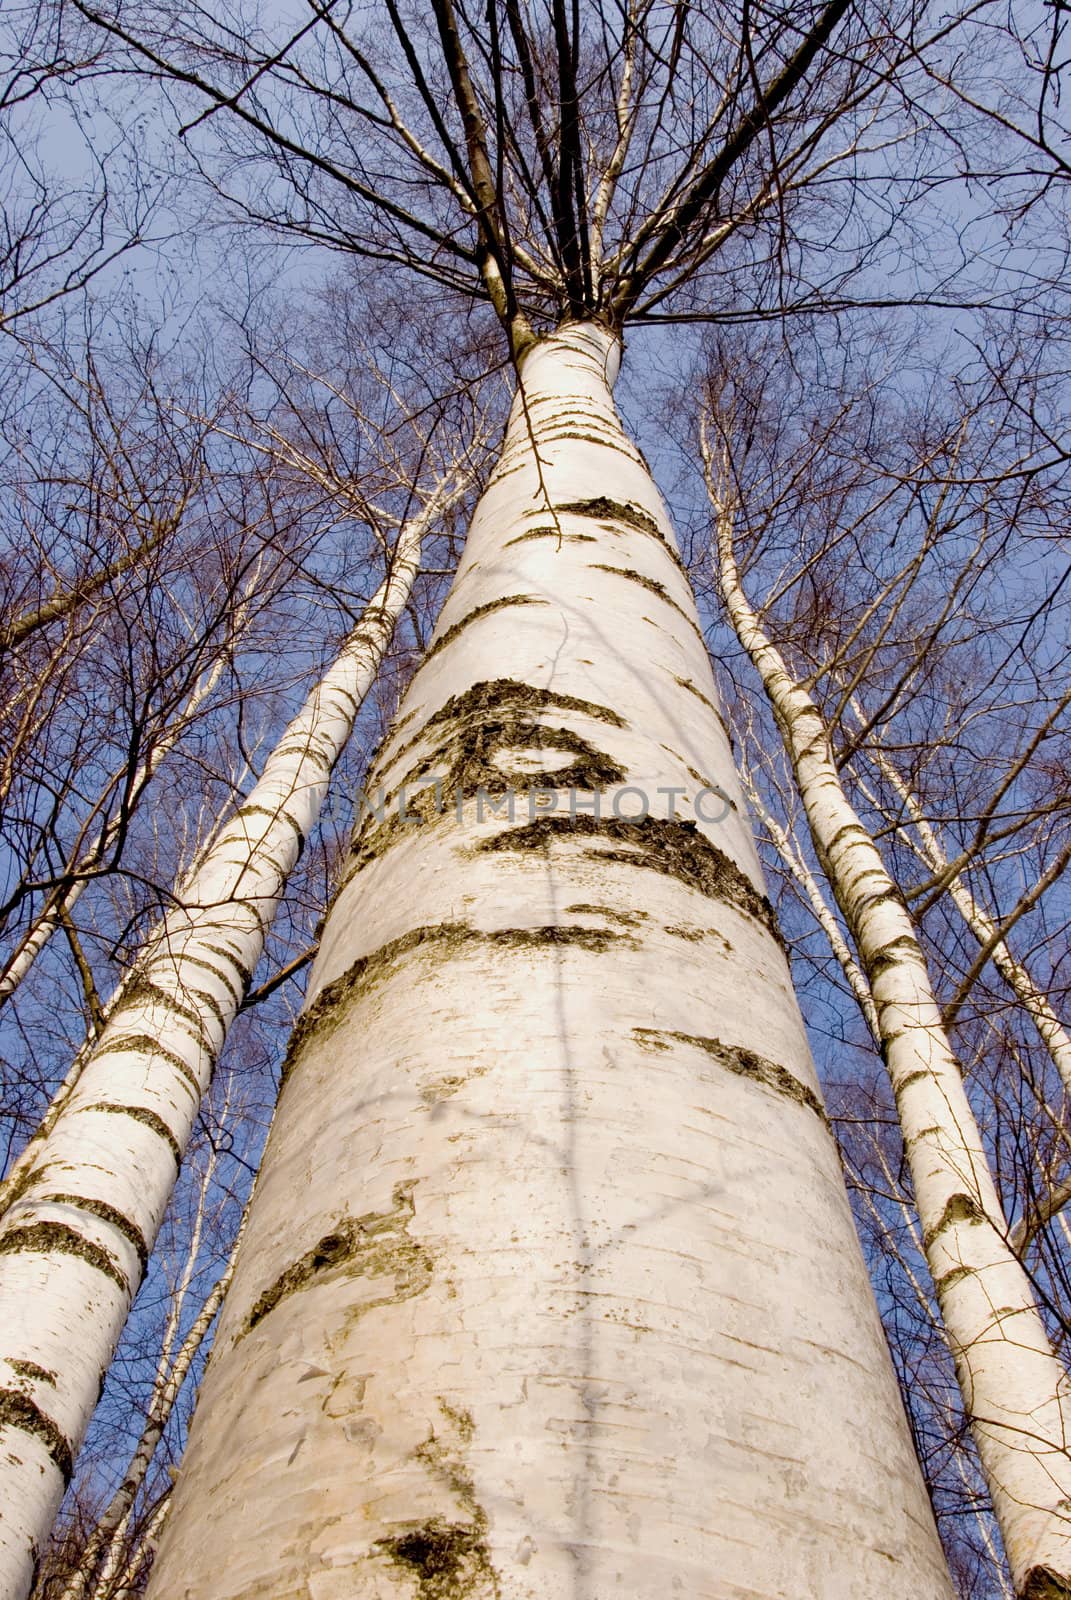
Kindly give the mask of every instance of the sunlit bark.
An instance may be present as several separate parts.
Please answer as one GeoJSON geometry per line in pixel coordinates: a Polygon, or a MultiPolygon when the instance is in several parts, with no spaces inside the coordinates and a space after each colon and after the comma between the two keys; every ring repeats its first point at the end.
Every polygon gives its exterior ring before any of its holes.
{"type": "Polygon", "coordinates": [[[700,1596],[945,1597],[950,1589],[854,1232],[839,1166],[742,804],[692,595],[659,494],[612,406],[617,341],[597,324],[570,324],[528,352],[501,459],[475,514],[462,563],[428,651],[366,785],[369,805],[323,939],[150,1591],[155,1600],[387,1596],[700,1596]]]}

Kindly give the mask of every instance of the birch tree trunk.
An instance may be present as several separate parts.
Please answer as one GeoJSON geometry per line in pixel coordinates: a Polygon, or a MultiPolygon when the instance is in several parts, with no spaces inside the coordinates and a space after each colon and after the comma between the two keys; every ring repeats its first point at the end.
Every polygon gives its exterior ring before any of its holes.
{"type": "Polygon", "coordinates": [[[316,820],[328,780],[412,588],[426,523],[457,495],[453,486],[436,497],[401,534],[388,577],[370,603],[343,651],[284,733],[247,801],[218,835],[181,891],[111,1013],[104,1031],[47,1138],[41,1141],[0,1222],[0,1475],[0,1592],[6,1599],[26,1593],[171,1193],[190,1131],[220,1050],[263,949],[264,938],[305,837],[316,820]]]}
{"type": "Polygon", "coordinates": [[[805,689],[794,680],[752,609],[741,584],[733,546],[732,511],[710,481],[717,514],[718,569],[721,589],[734,629],[759,674],[783,737],[820,860],[852,936],[873,995],[884,1054],[897,1104],[928,1264],[1017,1594],[1029,1600],[1054,1600],[1071,1595],[1071,1405],[1067,1374],[1051,1347],[1028,1277],[1009,1245],[1009,1231],[980,1134],[942,1018],[913,921],[872,837],[853,808],[841,785],[822,714],[805,689]]]}
{"type": "Polygon", "coordinates": [[[151,1600],[385,1600],[805,1597],[928,1600],[951,1592],[849,1211],[834,1147],[739,793],[692,595],[659,494],[612,405],[617,342],[596,324],[571,324],[528,350],[500,462],[475,514],[462,563],[430,647],[368,782],[369,806],[324,933],[237,1265],[150,1586],[151,1600]]]}

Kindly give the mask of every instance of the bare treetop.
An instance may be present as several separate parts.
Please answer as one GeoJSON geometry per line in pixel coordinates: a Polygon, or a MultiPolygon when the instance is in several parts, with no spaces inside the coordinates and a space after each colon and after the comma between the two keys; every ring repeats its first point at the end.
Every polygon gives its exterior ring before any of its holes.
{"type": "MultiPolygon", "coordinates": [[[[79,10],[131,50],[140,67],[193,92],[181,131],[217,183],[252,219],[365,258],[404,265],[469,298],[490,299],[517,352],[545,325],[590,316],[613,325],[679,309],[680,289],[702,280],[705,310],[730,302],[716,275],[748,270],[752,290],[776,304],[829,291],[865,261],[910,187],[903,175],[886,185],[885,204],[860,222],[858,192],[869,172],[879,182],[882,153],[927,131],[904,81],[920,46],[907,19],[849,0],[805,5],[608,3],[581,8],[577,0],[477,8],[442,0],[425,7],[311,3],[308,12],[270,30],[241,17],[151,3],[118,9],[75,0],[79,10]],[[826,260],[816,283],[812,244],[800,243],[804,211],[826,260]],[[225,150],[208,150],[206,124],[225,150]]],[[[919,179],[917,155],[900,165],[919,179]]]]}

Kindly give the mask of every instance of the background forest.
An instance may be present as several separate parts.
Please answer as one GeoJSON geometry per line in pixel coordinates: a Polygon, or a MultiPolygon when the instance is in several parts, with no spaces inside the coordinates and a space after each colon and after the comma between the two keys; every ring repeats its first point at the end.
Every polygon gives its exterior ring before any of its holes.
{"type": "Polygon", "coordinates": [[[826,55],[780,103],[764,91],[748,151],[613,312],[627,327],[617,402],[668,503],[693,585],[875,1291],[948,1560],[962,1600],[1014,1595],[929,1275],[869,980],[807,820],[785,728],[763,686],[772,662],[822,713],[842,789],[874,842],[917,927],[1009,1226],[1054,1346],[1066,1362],[1071,1331],[1071,900],[1071,607],[1068,257],[1071,239],[1065,4],[804,8],[655,5],[459,7],[496,166],[494,246],[511,265],[513,301],[488,303],[485,249],[461,254],[447,135],[419,91],[430,26],[417,7],[343,5],[95,8],[14,1],[0,15],[0,951],[0,1149],[16,1188],[22,1151],[51,1126],[151,934],[393,569],[402,540],[419,525],[419,570],[279,908],[198,1118],[167,1217],[36,1582],[39,1600],[105,1600],[144,1588],[318,935],[358,813],[362,778],[431,635],[505,423],[515,373],[498,328],[522,312],[538,331],[569,309],[590,310],[592,250],[569,255],[568,188],[607,194],[589,217],[627,288],[653,194],[686,195],[747,100],[813,26],[826,55]]]}

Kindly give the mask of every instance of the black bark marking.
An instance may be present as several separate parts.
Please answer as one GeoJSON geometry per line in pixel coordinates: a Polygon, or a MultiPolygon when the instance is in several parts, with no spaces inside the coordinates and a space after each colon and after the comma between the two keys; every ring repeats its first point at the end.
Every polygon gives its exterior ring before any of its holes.
{"type": "Polygon", "coordinates": [[[868,977],[875,978],[887,970],[894,969],[903,963],[905,957],[918,956],[919,952],[917,941],[912,934],[902,934],[884,945],[866,962],[868,977]]]}
{"type": "Polygon", "coordinates": [[[586,859],[634,866],[671,876],[708,897],[722,901],[758,921],[784,948],[771,904],[729,856],[708,840],[690,820],[667,820],[651,816],[629,820],[596,818],[583,813],[573,817],[548,816],[521,827],[507,829],[477,844],[479,851],[535,851],[545,849],[553,840],[588,840],[596,847],[586,850],[586,859]]]}
{"type": "MultiPolygon", "coordinates": [[[[177,1071],[194,1089],[199,1100],[202,1090],[200,1080],[187,1063],[175,1052],[162,1045],[151,1034],[135,1033],[107,1039],[97,1049],[96,1054],[98,1058],[117,1053],[134,1052],[165,1061],[177,1071]]],[[[199,1040],[199,1047],[204,1049],[199,1040]]]]}
{"type": "Polygon", "coordinates": [[[231,824],[246,817],[263,816],[274,822],[282,819],[289,825],[297,837],[299,852],[303,852],[306,840],[304,833],[298,822],[281,805],[273,808],[250,803],[239,808],[235,814],[231,824]]]}
{"type": "Polygon", "coordinates": [[[663,583],[657,580],[631,569],[623,568],[601,563],[589,563],[591,569],[605,572],[625,578],[638,584],[664,601],[675,609],[679,609],[663,583]]]}
{"type": "Polygon", "coordinates": [[[65,1488],[69,1484],[73,1473],[73,1451],[61,1429],[30,1397],[14,1390],[2,1389],[0,1393],[0,1426],[7,1426],[34,1437],[43,1444],[62,1477],[65,1488]]]}
{"type": "Polygon", "coordinates": [[[442,650],[455,641],[470,624],[507,607],[522,606],[546,606],[548,602],[534,596],[519,594],[508,596],[503,596],[478,606],[444,632],[442,636],[429,647],[423,659],[425,664],[442,650]]]}
{"type": "Polygon", "coordinates": [[[686,570],[682,558],[656,522],[648,513],[635,506],[601,496],[596,498],[561,504],[554,506],[555,512],[590,517],[605,522],[617,522],[655,539],[681,572],[686,575],[686,570]]]}
{"type": "Polygon", "coordinates": [[[439,1408],[456,1444],[433,1431],[415,1453],[430,1474],[449,1490],[466,1520],[450,1521],[437,1516],[376,1542],[372,1548],[416,1580],[418,1600],[497,1600],[500,1594],[498,1577],[492,1565],[487,1540],[488,1516],[476,1496],[474,1480],[460,1452],[471,1443],[476,1430],[471,1414],[439,1397],[439,1408]]]}
{"type": "Polygon", "coordinates": [[[416,1581],[418,1600],[473,1600],[480,1595],[497,1595],[498,1587],[490,1560],[485,1528],[479,1525],[449,1524],[439,1518],[433,1518],[405,1534],[377,1540],[373,1548],[416,1581]]]}
{"type": "Polygon", "coordinates": [[[440,807],[431,779],[442,782],[442,812],[453,813],[459,796],[470,799],[482,791],[491,798],[518,790],[569,789],[596,792],[624,782],[624,768],[582,736],[569,728],[550,726],[543,719],[550,711],[573,711],[614,726],[624,726],[621,718],[609,708],[508,679],[479,682],[468,691],[447,701],[393,758],[395,762],[417,742],[438,731],[442,738],[399,783],[397,791],[429,785],[406,798],[407,821],[393,807],[380,823],[371,809],[362,817],[354,840],[351,876],[398,842],[417,817],[431,821],[440,807]],[[509,755],[542,750],[557,752],[573,758],[554,768],[509,770],[509,755]]]}
{"type": "Polygon", "coordinates": [[[440,726],[490,718],[521,717],[529,721],[553,711],[574,711],[614,727],[625,728],[628,722],[608,707],[508,678],[478,681],[463,693],[451,697],[425,721],[421,729],[391,756],[391,766],[434,729],[440,726]]]}
{"type": "Polygon", "coordinates": [[[641,911],[627,911],[600,904],[577,903],[565,907],[565,913],[569,915],[573,914],[600,916],[630,928],[637,927],[648,918],[648,913],[641,911]]]}
{"type": "Polygon", "coordinates": [[[168,1124],[156,1113],[145,1107],[99,1102],[82,1108],[87,1111],[129,1116],[149,1128],[168,1145],[176,1164],[176,1168],[181,1167],[182,1156],[178,1142],[168,1124]]]}
{"type": "Polygon", "coordinates": [[[94,1216],[115,1228],[131,1244],[138,1258],[142,1274],[146,1271],[149,1257],[149,1247],[142,1231],[136,1223],[117,1208],[98,1199],[65,1193],[43,1195],[38,1204],[60,1204],[69,1205],[94,1216]]]}
{"type": "MultiPolygon", "coordinates": [[[[1033,1567],[1026,1575],[1020,1594],[1020,1600],[1071,1600],[1071,1586],[1066,1579],[1048,1567],[1033,1567]]],[[[1062,1509],[1068,1509],[1066,1503],[1062,1509]]]]}
{"type": "Polygon", "coordinates": [[[807,1085],[781,1065],[745,1047],[725,1045],[717,1038],[693,1035],[673,1030],[636,1027],[632,1032],[641,1045],[658,1050],[668,1049],[667,1041],[688,1045],[701,1050],[720,1066],[735,1074],[746,1078],[811,1111],[828,1130],[830,1122],[819,1096],[807,1085]]]}
{"type": "Polygon", "coordinates": [[[84,1237],[67,1224],[51,1221],[38,1221],[25,1226],[12,1228],[0,1236],[0,1254],[14,1254],[31,1253],[68,1255],[79,1258],[109,1278],[127,1295],[133,1289],[126,1275],[110,1254],[102,1247],[84,1237]]]}
{"type": "MultiPolygon", "coordinates": [[[[717,705],[713,702],[687,678],[674,674],[674,681],[700,701],[715,717],[732,748],[733,742],[731,729],[727,719],[717,705]]],[[[691,775],[698,781],[702,781],[693,769],[689,769],[691,775]]]]}
{"type": "Polygon", "coordinates": [[[592,570],[600,570],[632,581],[653,594],[680,616],[685,623],[694,631],[705,651],[706,645],[702,632],[694,618],[671,596],[665,586],[657,580],[631,569],[596,563],[591,563],[592,570]]]}
{"type": "Polygon", "coordinates": [[[549,538],[561,543],[599,543],[594,535],[565,533],[552,526],[540,526],[509,539],[503,548],[534,540],[549,538]]]}
{"type": "Polygon", "coordinates": [[[242,995],[252,981],[253,972],[229,947],[204,940],[200,940],[201,947],[219,956],[228,962],[240,979],[242,995]]]}
{"type": "Polygon", "coordinates": [[[553,925],[482,930],[463,923],[444,923],[417,927],[354,962],[347,971],[325,986],[294,1027],[281,1071],[281,1084],[286,1082],[304,1045],[313,1037],[324,1040],[340,1025],[349,1006],[391,976],[398,963],[415,953],[434,956],[437,961],[468,948],[553,949],[571,945],[598,954],[619,943],[633,943],[627,934],[608,930],[553,925]]]}
{"type": "Polygon", "coordinates": [[[924,1235],[924,1248],[928,1249],[947,1228],[958,1223],[977,1225],[987,1221],[984,1211],[975,1199],[966,1193],[960,1192],[952,1195],[946,1203],[940,1218],[924,1235]]]}
{"type": "Polygon", "coordinates": [[[958,1282],[972,1275],[973,1269],[966,1266],[957,1266],[935,1281],[934,1286],[939,1302],[949,1288],[958,1282]]]}
{"type": "Polygon", "coordinates": [[[35,1362],[16,1359],[9,1359],[8,1364],[17,1376],[24,1377],[31,1381],[47,1383],[55,1388],[56,1382],[56,1375],[51,1371],[42,1367],[35,1362]]]}
{"type": "Polygon", "coordinates": [[[394,1185],[390,1211],[342,1219],[335,1229],[294,1262],[257,1298],[239,1338],[257,1326],[282,1300],[324,1279],[325,1275],[341,1272],[345,1277],[384,1277],[393,1280],[390,1290],[361,1307],[361,1315],[374,1308],[414,1297],[424,1291],[432,1280],[433,1260],[430,1251],[409,1236],[407,1228],[415,1213],[413,1198],[414,1180],[394,1185]]]}

